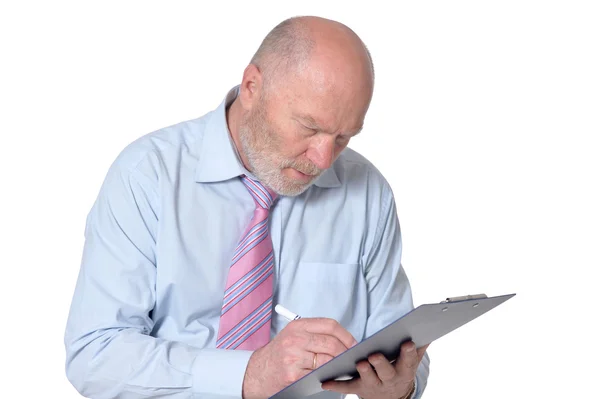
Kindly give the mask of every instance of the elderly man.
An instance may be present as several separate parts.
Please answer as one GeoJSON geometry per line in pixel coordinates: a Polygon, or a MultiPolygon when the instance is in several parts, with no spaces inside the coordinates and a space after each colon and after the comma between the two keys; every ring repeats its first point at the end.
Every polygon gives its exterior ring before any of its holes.
{"type": "MultiPolygon", "coordinates": [[[[68,378],[81,394],[94,398],[226,398],[267,398],[413,309],[411,288],[401,265],[401,237],[392,190],[382,176],[364,157],[346,148],[351,138],[360,131],[373,94],[374,75],[370,54],[355,32],[337,22],[315,17],[299,17],[283,21],[268,34],[245,71],[240,85],[231,90],[218,108],[204,116],[148,134],[126,147],[112,165],[86,221],[84,254],[65,333],[68,378]],[[271,311],[277,303],[303,316],[292,323],[271,311]]],[[[391,364],[379,353],[357,364],[360,379],[325,382],[316,398],[339,398],[352,393],[368,399],[420,397],[427,383],[429,358],[411,342],[403,344],[398,361],[391,364]]]]}

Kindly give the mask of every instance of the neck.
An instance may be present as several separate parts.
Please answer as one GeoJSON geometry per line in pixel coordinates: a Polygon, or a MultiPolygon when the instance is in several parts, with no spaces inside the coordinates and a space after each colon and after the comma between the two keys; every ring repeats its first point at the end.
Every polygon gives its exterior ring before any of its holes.
{"type": "Polygon", "coordinates": [[[239,97],[234,100],[234,102],[226,109],[226,116],[227,126],[235,146],[238,154],[244,166],[247,170],[253,172],[250,168],[248,160],[242,149],[240,137],[239,132],[239,127],[241,116],[242,110],[240,102],[239,97]]]}

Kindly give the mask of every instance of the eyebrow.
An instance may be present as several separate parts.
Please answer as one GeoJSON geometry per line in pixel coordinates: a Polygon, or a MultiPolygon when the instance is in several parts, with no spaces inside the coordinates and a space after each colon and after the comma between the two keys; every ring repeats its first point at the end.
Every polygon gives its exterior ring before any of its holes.
{"type": "Polygon", "coordinates": [[[353,137],[357,136],[363,129],[363,125],[361,125],[352,136],[353,137]]]}
{"type": "MultiPolygon", "coordinates": [[[[319,124],[315,121],[313,117],[309,115],[299,115],[299,118],[303,119],[311,128],[316,128],[319,130],[323,131],[326,129],[322,129],[319,124]]],[[[355,131],[357,132],[352,133],[352,137],[353,137],[359,134],[363,129],[363,125],[362,125],[355,131]]]]}

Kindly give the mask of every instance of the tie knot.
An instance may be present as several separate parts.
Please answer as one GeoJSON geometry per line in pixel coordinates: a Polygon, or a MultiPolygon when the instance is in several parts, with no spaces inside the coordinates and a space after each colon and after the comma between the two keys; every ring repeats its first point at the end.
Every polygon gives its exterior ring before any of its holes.
{"type": "Polygon", "coordinates": [[[244,175],[241,175],[242,181],[252,196],[257,206],[269,210],[277,197],[276,193],[266,187],[258,181],[253,180],[244,175]]]}

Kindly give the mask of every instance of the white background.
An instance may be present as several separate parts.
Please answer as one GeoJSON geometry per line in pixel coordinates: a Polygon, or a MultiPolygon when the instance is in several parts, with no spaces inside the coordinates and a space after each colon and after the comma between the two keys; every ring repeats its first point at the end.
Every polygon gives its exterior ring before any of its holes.
{"type": "Polygon", "coordinates": [[[600,145],[600,15],[597,1],[494,1],[346,2],[323,0],[295,2],[265,1],[243,2],[14,2],[0,6],[0,154],[1,375],[0,396],[10,398],[79,397],[64,376],[63,332],[81,257],[85,219],[111,162],[128,143],[148,132],[201,115],[217,107],[229,88],[239,83],[244,68],[265,34],[278,22],[290,16],[312,14],[339,20],[354,29],[371,49],[376,69],[376,89],[363,133],[350,144],[382,170],[395,191],[404,242],[403,263],[412,283],[415,304],[439,301],[449,296],[483,292],[494,295],[516,292],[516,298],[431,345],[431,375],[425,398],[590,398],[597,394],[598,354],[597,289],[600,260],[600,145]]]}

